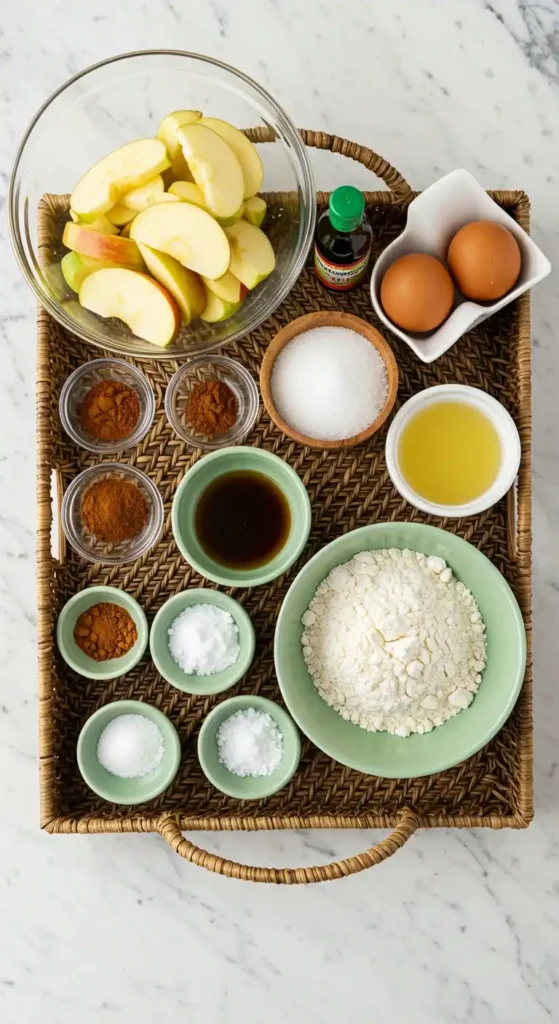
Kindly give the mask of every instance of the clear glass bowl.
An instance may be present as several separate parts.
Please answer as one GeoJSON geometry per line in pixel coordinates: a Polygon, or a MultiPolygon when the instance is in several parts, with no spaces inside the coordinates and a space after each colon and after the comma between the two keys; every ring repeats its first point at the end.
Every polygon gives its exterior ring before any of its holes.
{"type": "Polygon", "coordinates": [[[200,357],[189,361],[178,370],[169,383],[165,398],[165,408],[168,420],[176,433],[192,446],[213,450],[239,444],[253,428],[259,409],[259,394],[257,386],[251,375],[241,364],[227,357],[217,355],[212,357],[200,357]],[[237,419],[233,427],[225,433],[214,435],[203,434],[193,428],[187,420],[186,409],[189,398],[195,386],[199,383],[216,379],[221,380],[231,388],[237,400],[237,419]]]}
{"type": "Polygon", "coordinates": [[[135,468],[124,464],[107,462],[87,469],[74,478],[64,494],[61,513],[61,520],[64,533],[69,543],[84,559],[101,564],[118,565],[134,561],[149,550],[157,541],[162,530],[164,518],[164,508],[161,496],[157,488],[147,475],[135,468]],[[138,486],[145,498],[148,506],[148,517],[144,529],[136,536],[129,540],[117,544],[98,541],[95,537],[86,531],[81,516],[81,507],[84,496],[93,483],[110,477],[131,480],[138,486]]]}
{"type": "Polygon", "coordinates": [[[296,282],[314,235],[316,199],[312,174],[304,144],[290,119],[273,98],[243,73],[213,59],[182,51],[162,50],[125,54],[99,63],[74,76],[48,99],[28,127],[17,153],[9,187],[8,216],[11,237],[22,272],[41,303],[68,330],[92,344],[118,354],[139,358],[170,359],[216,349],[254,330],[271,315],[296,282]],[[85,171],[105,154],[136,138],[154,136],[162,116],[179,108],[197,108],[209,115],[227,120],[241,129],[258,129],[272,140],[258,146],[265,170],[263,192],[272,193],[264,226],[276,253],[276,267],[271,276],[248,294],[239,310],[231,318],[212,325],[199,320],[181,332],[166,350],[136,338],[120,320],[100,318],[83,309],[62,278],[58,263],[66,251],[61,242],[68,195],[85,171]],[[39,202],[50,215],[39,224],[39,202]]]}
{"type": "Polygon", "coordinates": [[[62,388],[59,401],[59,413],[62,424],[66,432],[76,444],[92,452],[105,455],[119,453],[138,444],[150,428],[155,410],[155,401],[153,391],[145,376],[131,364],[116,359],[97,359],[84,364],[76,369],[67,379],[62,388]],[[118,381],[133,388],[138,398],[140,410],[138,422],[134,430],[126,437],[117,441],[106,441],[98,439],[86,433],[83,427],[80,414],[81,405],[89,390],[103,380],[118,381]]]}

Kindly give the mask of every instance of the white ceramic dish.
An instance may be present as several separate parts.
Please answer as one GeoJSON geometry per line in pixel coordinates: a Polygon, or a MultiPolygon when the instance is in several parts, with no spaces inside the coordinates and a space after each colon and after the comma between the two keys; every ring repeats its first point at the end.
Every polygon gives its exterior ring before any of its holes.
{"type": "Polygon", "coordinates": [[[394,334],[406,342],[423,362],[430,363],[447,351],[462,335],[505,306],[547,276],[551,270],[550,262],[521,227],[491,199],[471,174],[465,170],[459,169],[448,174],[427,189],[410,204],[406,227],[399,237],[386,248],[376,262],[371,279],[371,293],[372,305],[380,319],[394,334]],[[412,252],[426,252],[444,261],[452,237],[465,223],[481,219],[492,220],[502,224],[511,231],[520,246],[522,257],[521,274],[515,287],[496,303],[482,304],[464,299],[455,291],[455,304],[447,320],[435,331],[425,334],[413,334],[405,332],[392,323],[385,314],[380,301],[380,286],[386,270],[397,258],[412,252]]]}
{"type": "Polygon", "coordinates": [[[432,387],[417,393],[402,406],[392,421],[386,439],[385,453],[387,466],[392,483],[401,496],[418,509],[435,516],[455,518],[477,514],[489,508],[502,498],[514,483],[517,476],[521,454],[520,438],[514,421],[503,405],[482,390],[464,385],[450,384],[432,387]],[[458,401],[467,402],[486,415],[498,433],[501,446],[501,462],[498,474],[492,486],[483,494],[471,502],[461,505],[440,505],[428,501],[412,489],[401,472],[398,457],[398,447],[403,428],[420,409],[440,401],[447,402],[458,401]]]}

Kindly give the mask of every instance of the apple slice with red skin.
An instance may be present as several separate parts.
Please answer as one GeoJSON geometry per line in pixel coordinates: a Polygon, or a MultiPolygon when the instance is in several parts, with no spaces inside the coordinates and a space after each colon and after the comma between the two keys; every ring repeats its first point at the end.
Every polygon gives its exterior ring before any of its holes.
{"type": "Polygon", "coordinates": [[[79,299],[82,306],[102,317],[117,317],[123,321],[137,337],[163,348],[170,344],[179,330],[181,321],[179,308],[174,300],[160,284],[148,275],[124,268],[101,269],[88,276],[80,288],[79,299]]]}
{"type": "Polygon", "coordinates": [[[83,255],[113,263],[121,264],[128,267],[142,269],[143,261],[136,243],[131,239],[116,235],[109,235],[94,231],[70,221],[65,226],[62,241],[66,247],[83,255]]]}
{"type": "Polygon", "coordinates": [[[203,284],[198,275],[184,267],[176,259],[139,242],[139,248],[148,270],[159,283],[170,293],[177,303],[181,312],[183,325],[187,326],[201,314],[206,304],[206,296],[203,284]]]}

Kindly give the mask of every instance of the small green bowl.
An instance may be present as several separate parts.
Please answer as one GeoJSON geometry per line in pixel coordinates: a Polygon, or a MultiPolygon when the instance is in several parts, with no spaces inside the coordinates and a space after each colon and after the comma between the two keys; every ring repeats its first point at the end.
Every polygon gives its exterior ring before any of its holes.
{"type": "Polygon", "coordinates": [[[170,598],[157,613],[152,624],[150,636],[150,652],[156,668],[169,683],[186,693],[198,695],[213,695],[223,692],[236,684],[248,670],[253,660],[255,648],[255,636],[252,623],[247,613],[241,605],[231,597],[216,590],[200,588],[185,591],[170,598]],[[199,604],[210,604],[231,614],[238,629],[240,651],[237,661],[227,669],[212,675],[203,676],[185,673],[175,661],[168,648],[168,631],[173,621],[184,609],[199,604]]]}
{"type": "Polygon", "coordinates": [[[350,532],[330,543],[309,560],[294,580],[284,599],[276,625],[274,654],[277,679],[287,707],[302,731],[318,748],[342,764],[364,773],[389,778],[406,778],[424,776],[450,768],[473,755],[492,739],[510,715],[520,692],[526,666],[526,639],[522,614],[508,583],[486,556],[459,536],[438,528],[415,522],[393,522],[366,526],[350,532]],[[370,732],[344,719],[322,699],[314,685],[303,658],[301,639],[303,628],[301,620],[318,586],[335,566],[344,563],[361,551],[389,548],[409,549],[442,557],[475,598],[486,626],[487,660],[478,692],[470,706],[429,733],[402,738],[385,732],[370,732]]]}
{"type": "Polygon", "coordinates": [[[163,713],[151,705],[132,700],[121,700],[101,707],[86,721],[79,735],[77,747],[77,758],[79,769],[86,783],[97,795],[113,803],[128,805],[139,804],[153,799],[165,790],[172,782],[178,770],[181,758],[181,745],[176,729],[163,713]],[[132,779],[121,778],[107,771],[97,760],[97,749],[100,736],[106,726],[117,716],[133,713],[144,715],[157,725],[164,737],[165,751],[162,761],[153,772],[140,778],[132,779]]]}
{"type": "Polygon", "coordinates": [[[172,529],[178,547],[186,561],[204,577],[224,586],[254,587],[269,582],[288,570],[302,552],[309,536],[311,521],[311,507],[306,489],[296,472],[279,457],[263,449],[246,446],[225,448],[207,455],[194,464],[186,474],[175,495],[172,508],[172,529]],[[257,568],[247,570],[231,569],[213,560],[202,548],[195,534],[195,510],[202,493],[213,480],[225,473],[239,470],[258,472],[267,476],[280,488],[288,501],[291,513],[291,531],[283,548],[272,560],[257,568]]]}
{"type": "Polygon", "coordinates": [[[260,696],[238,695],[218,704],[206,718],[201,728],[198,739],[198,757],[204,774],[217,789],[229,796],[243,800],[259,800],[270,796],[282,789],[291,779],[295,773],[299,764],[301,749],[299,733],[291,717],[277,704],[260,696]],[[235,775],[229,772],[219,760],[217,746],[217,733],[222,723],[234,713],[251,708],[270,714],[276,723],[283,736],[283,755],[279,766],[272,774],[262,777],[247,777],[235,775]]]}
{"type": "Polygon", "coordinates": [[[148,626],[145,614],[139,604],[127,593],[119,588],[108,586],[94,586],[79,592],[66,603],[58,617],[57,628],[57,642],[61,655],[69,666],[85,678],[106,680],[118,677],[130,671],[142,658],[148,642],[148,626]],[[125,608],[134,620],[138,634],[138,639],[128,653],[119,658],[97,662],[80,649],[74,639],[74,630],[78,617],[90,607],[101,602],[113,603],[125,608]]]}

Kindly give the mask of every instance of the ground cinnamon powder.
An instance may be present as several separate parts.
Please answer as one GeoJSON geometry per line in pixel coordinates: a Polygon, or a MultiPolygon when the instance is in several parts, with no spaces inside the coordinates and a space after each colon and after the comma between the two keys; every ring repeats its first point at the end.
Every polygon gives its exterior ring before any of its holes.
{"type": "Polygon", "coordinates": [[[149,510],[147,501],[137,485],[133,481],[111,477],[107,477],[92,484],[85,493],[81,506],[81,517],[86,530],[98,540],[110,543],[117,543],[128,540],[138,535],[144,528],[148,518],[149,510]]]}
{"type": "Polygon", "coordinates": [[[225,433],[236,423],[238,413],[237,399],[231,388],[224,382],[216,379],[202,382],[195,385],[189,397],[186,410],[187,420],[194,429],[206,435],[213,435],[225,433]]]}
{"type": "Polygon", "coordinates": [[[138,637],[136,626],[132,617],[126,609],[114,603],[101,602],[92,606],[79,616],[74,631],[74,638],[79,648],[96,661],[102,661],[123,656],[133,647],[138,637]]]}
{"type": "Polygon", "coordinates": [[[120,381],[101,380],[86,393],[81,406],[80,413],[83,430],[98,440],[113,441],[124,439],[132,433],[138,422],[140,415],[140,404],[135,389],[120,381]]]}

